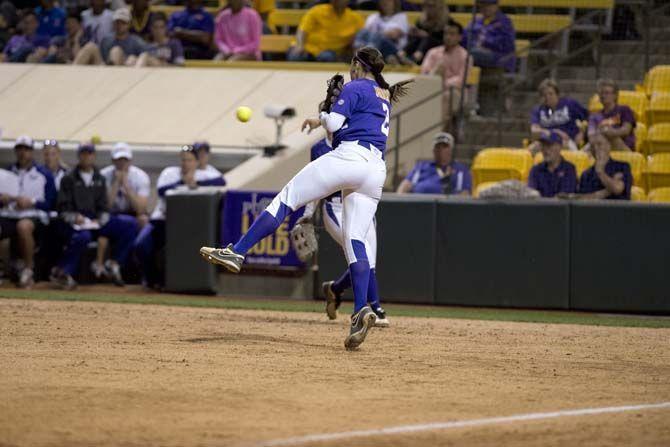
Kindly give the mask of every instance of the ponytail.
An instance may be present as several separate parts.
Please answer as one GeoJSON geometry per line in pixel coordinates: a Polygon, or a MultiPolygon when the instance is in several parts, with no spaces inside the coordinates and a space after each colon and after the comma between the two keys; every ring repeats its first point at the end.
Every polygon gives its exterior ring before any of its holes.
{"type": "Polygon", "coordinates": [[[357,51],[354,60],[360,63],[364,70],[370,72],[374,77],[375,81],[380,88],[388,90],[390,91],[390,102],[397,102],[399,98],[407,94],[409,88],[406,86],[414,80],[410,80],[402,81],[390,86],[381,73],[384,67],[384,61],[382,55],[377,49],[370,47],[365,47],[357,51]]]}

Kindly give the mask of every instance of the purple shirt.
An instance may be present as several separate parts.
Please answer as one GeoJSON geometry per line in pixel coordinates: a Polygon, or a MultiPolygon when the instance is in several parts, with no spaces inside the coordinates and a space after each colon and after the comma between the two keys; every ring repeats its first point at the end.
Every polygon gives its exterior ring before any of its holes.
{"type": "Polygon", "coordinates": [[[562,131],[569,135],[573,140],[579,132],[579,128],[577,127],[576,120],[586,120],[588,116],[588,112],[580,103],[573,99],[566,97],[561,97],[554,110],[543,104],[534,108],[531,113],[531,124],[537,124],[543,128],[552,130],[557,129],[562,131]]]}
{"type": "MultiPolygon", "coordinates": [[[[609,195],[606,199],[617,200],[630,200],[631,195],[632,177],[630,166],[628,163],[610,159],[605,166],[605,172],[608,176],[613,177],[618,173],[623,174],[624,188],[623,194],[618,195],[609,195]]],[[[586,194],[596,192],[605,189],[596,172],[595,167],[591,167],[582,173],[579,186],[579,194],[586,194]]]]}
{"type": "Polygon", "coordinates": [[[334,135],[333,147],[337,148],[342,141],[357,141],[373,145],[383,153],[386,147],[386,141],[389,133],[391,105],[388,99],[389,91],[379,87],[375,81],[368,79],[358,79],[345,84],[342,93],[338,96],[338,100],[332,107],[331,111],[343,115],[346,119],[345,124],[334,135]]]}
{"type": "Polygon", "coordinates": [[[178,65],[184,65],[184,56],[182,44],[178,39],[170,38],[167,43],[163,44],[151,43],[148,52],[153,56],[169,64],[178,65]]]}
{"type": "Polygon", "coordinates": [[[36,35],[28,37],[23,35],[14,35],[6,45],[3,52],[7,57],[8,59],[20,50],[24,48],[30,48],[31,52],[34,48],[39,47],[48,48],[50,40],[48,36],[36,35]]]}
{"type": "MultiPolygon", "coordinates": [[[[411,193],[436,194],[459,194],[465,191],[470,192],[472,187],[472,181],[470,172],[467,166],[461,163],[453,161],[450,165],[452,174],[448,177],[441,175],[435,162],[427,161],[418,161],[406,178],[413,185],[411,193]]],[[[447,169],[441,169],[443,174],[447,169]]]]}
{"type": "Polygon", "coordinates": [[[547,162],[543,162],[533,167],[530,172],[528,180],[528,186],[538,191],[542,197],[553,197],[559,193],[575,193],[577,189],[576,167],[571,163],[561,158],[561,162],[553,172],[549,170],[547,162]]]}
{"type": "Polygon", "coordinates": [[[472,33],[472,46],[484,48],[491,51],[495,54],[498,61],[505,56],[511,54],[513,54],[500,65],[507,71],[514,71],[516,63],[516,59],[514,55],[515,49],[515,31],[512,23],[508,16],[499,10],[492,21],[488,23],[484,23],[484,18],[479,14],[475,20],[468,25],[463,34],[463,47],[468,48],[467,38],[472,33]]]}
{"type": "Polygon", "coordinates": [[[171,31],[177,27],[182,28],[187,30],[202,31],[209,33],[213,33],[214,29],[214,17],[202,7],[192,11],[188,9],[178,12],[173,13],[170,17],[168,25],[168,29],[171,31]]]}
{"type": "MultiPolygon", "coordinates": [[[[620,129],[624,123],[630,123],[635,130],[636,123],[633,111],[627,105],[617,105],[609,112],[604,112],[604,111],[595,113],[590,116],[588,128],[589,134],[596,132],[600,126],[608,126],[616,129],[620,129]]],[[[634,150],[636,141],[634,132],[633,131],[627,136],[622,138],[624,142],[629,149],[634,150]]]]}

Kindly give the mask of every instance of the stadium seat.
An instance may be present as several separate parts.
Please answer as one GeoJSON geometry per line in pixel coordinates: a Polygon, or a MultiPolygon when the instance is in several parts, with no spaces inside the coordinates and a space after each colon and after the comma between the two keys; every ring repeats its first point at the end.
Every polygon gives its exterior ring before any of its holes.
{"type": "MultiPolygon", "coordinates": [[[[576,169],[577,177],[579,178],[583,172],[594,164],[594,160],[591,156],[584,152],[578,151],[562,150],[561,153],[564,159],[568,161],[574,165],[576,169]]],[[[543,161],[543,157],[542,153],[537,153],[534,159],[534,164],[538,164],[543,161]]]]}
{"type": "Polygon", "coordinates": [[[644,189],[638,186],[632,186],[631,189],[631,201],[638,202],[643,202],[647,201],[647,197],[646,193],[644,189]]]}
{"type": "Polygon", "coordinates": [[[260,45],[261,52],[266,53],[275,53],[286,54],[295,39],[293,35],[266,34],[261,36],[260,45]]]}
{"type": "Polygon", "coordinates": [[[653,125],[661,123],[670,123],[670,92],[654,92],[651,97],[647,111],[647,122],[649,125],[653,125]]]}
{"type": "Polygon", "coordinates": [[[633,178],[633,185],[644,186],[643,177],[643,173],[645,172],[646,164],[646,160],[644,156],[638,152],[624,151],[611,151],[611,158],[618,161],[626,162],[630,165],[633,178]]]}
{"type": "Polygon", "coordinates": [[[670,203],[670,187],[663,187],[659,188],[652,189],[648,196],[648,201],[654,203],[670,203]]]}
{"type": "Polygon", "coordinates": [[[662,124],[657,124],[651,127],[648,132],[646,146],[650,154],[661,152],[670,152],[670,123],[664,123],[662,124]]]}
{"type": "Polygon", "coordinates": [[[647,127],[644,123],[638,122],[636,126],[634,131],[636,139],[636,144],[635,151],[647,155],[648,153],[648,131],[647,127]]]}
{"type": "Polygon", "coordinates": [[[670,153],[658,153],[650,156],[648,161],[646,174],[647,180],[647,190],[652,190],[661,187],[670,187],[670,153]]]}
{"type": "MultiPolygon", "coordinates": [[[[626,105],[631,108],[634,113],[636,121],[647,124],[647,120],[648,100],[646,95],[642,92],[623,90],[619,92],[619,104],[626,105]]],[[[588,107],[590,113],[595,113],[602,110],[602,105],[597,94],[596,94],[591,97],[588,107]]]]}
{"type": "Polygon", "coordinates": [[[472,169],[474,184],[478,185],[485,182],[493,182],[511,179],[526,181],[533,162],[532,156],[528,150],[517,148],[488,148],[480,151],[476,156],[472,165],[472,169]]]}
{"type": "Polygon", "coordinates": [[[650,96],[655,92],[665,92],[670,93],[670,65],[659,65],[651,69],[645,77],[645,91],[648,96],[650,96]]]}

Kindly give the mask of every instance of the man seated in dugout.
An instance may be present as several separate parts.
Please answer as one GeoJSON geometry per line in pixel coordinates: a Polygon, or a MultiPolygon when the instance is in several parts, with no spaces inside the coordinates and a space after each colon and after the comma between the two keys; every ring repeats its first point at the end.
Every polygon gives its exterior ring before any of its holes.
{"type": "Polygon", "coordinates": [[[543,156],[543,162],[536,165],[531,169],[528,180],[528,186],[538,191],[542,197],[550,198],[560,194],[575,194],[577,187],[576,169],[574,165],[563,158],[561,152],[563,145],[563,136],[555,131],[551,131],[547,134],[542,134],[539,140],[541,152],[543,156]]]}
{"type": "Polygon", "coordinates": [[[471,173],[467,166],[454,160],[453,154],[454,150],[454,138],[450,133],[440,132],[434,136],[433,156],[434,161],[419,160],[407,176],[398,187],[397,193],[449,194],[470,195],[472,184],[471,173]]]}

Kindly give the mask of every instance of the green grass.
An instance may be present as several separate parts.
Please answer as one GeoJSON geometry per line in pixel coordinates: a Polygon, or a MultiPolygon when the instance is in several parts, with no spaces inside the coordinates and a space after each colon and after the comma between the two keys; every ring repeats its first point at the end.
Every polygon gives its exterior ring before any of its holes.
{"type": "MultiPolygon", "coordinates": [[[[626,327],[670,328],[670,318],[645,316],[601,314],[576,312],[454,307],[389,304],[384,306],[390,316],[402,316],[426,318],[445,318],[554,324],[569,324],[626,327]]],[[[264,299],[234,299],[185,295],[116,293],[72,292],[41,290],[32,290],[0,289],[0,298],[11,299],[24,299],[58,301],[79,301],[161,305],[210,308],[278,311],[291,312],[323,312],[323,302],[303,300],[297,301],[264,299]]],[[[341,310],[345,314],[351,311],[351,306],[345,303],[341,310]]]]}

